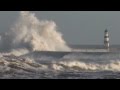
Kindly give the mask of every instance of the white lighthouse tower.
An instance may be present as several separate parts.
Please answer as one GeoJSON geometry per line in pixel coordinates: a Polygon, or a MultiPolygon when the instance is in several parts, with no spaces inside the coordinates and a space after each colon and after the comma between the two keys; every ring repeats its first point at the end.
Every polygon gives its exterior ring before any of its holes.
{"type": "Polygon", "coordinates": [[[105,48],[109,51],[110,44],[109,43],[109,34],[107,28],[105,31],[104,40],[104,44],[105,48]]]}

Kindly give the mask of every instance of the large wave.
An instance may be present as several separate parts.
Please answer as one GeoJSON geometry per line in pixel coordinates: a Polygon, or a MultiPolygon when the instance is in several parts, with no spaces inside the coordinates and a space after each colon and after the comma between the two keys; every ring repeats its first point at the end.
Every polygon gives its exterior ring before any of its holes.
{"type": "MultiPolygon", "coordinates": [[[[32,59],[36,62],[41,63],[42,61],[42,64],[47,63],[47,65],[52,67],[51,69],[58,70],[66,70],[70,71],[68,70],[81,71],[79,70],[88,71],[120,71],[120,53],[104,53],[106,52],[102,53],[101,52],[97,53],[82,53],[74,52],[76,53],[68,52],[63,52],[65,53],[61,52],[34,52],[32,53],[27,54],[23,56],[20,57],[22,57],[32,59]]],[[[49,69],[51,68],[49,67],[49,69]]]]}
{"type": "MultiPolygon", "coordinates": [[[[88,60],[76,59],[70,58],[72,59],[58,58],[52,58],[48,56],[49,57],[42,55],[44,56],[39,56],[42,58],[37,58],[35,57],[31,58],[30,56],[22,57],[24,56],[20,57],[4,53],[1,53],[0,56],[0,78],[45,78],[43,77],[50,78],[55,78],[55,74],[57,78],[58,77],[59,77],[61,73],[66,74],[70,72],[72,73],[72,76],[76,74],[74,73],[81,73],[88,72],[92,73],[96,72],[106,72],[119,73],[120,71],[120,59],[110,60],[106,62],[108,63],[102,63],[96,62],[97,60],[94,62],[86,62],[90,60],[88,60]]],[[[104,60],[105,61],[106,61],[105,57],[104,60]]],[[[66,76],[69,77],[69,76],[70,75],[66,76]]],[[[63,78],[65,78],[64,75],[63,78]]],[[[97,75],[96,77],[98,77],[97,75]]]]}
{"type": "Polygon", "coordinates": [[[57,27],[54,21],[40,20],[35,16],[35,14],[28,11],[21,11],[18,19],[14,26],[13,26],[11,30],[8,31],[1,35],[0,45],[3,51],[8,51],[12,50],[13,53],[17,51],[22,52],[20,53],[25,53],[29,51],[69,51],[71,50],[67,45],[65,41],[63,40],[62,35],[61,33],[57,31],[57,27]],[[26,50],[23,50],[24,48],[26,50]],[[21,48],[22,50],[20,50],[21,48]]]}
{"type": "Polygon", "coordinates": [[[48,61],[44,60],[38,61],[36,59],[28,58],[30,57],[24,58],[17,57],[15,56],[8,55],[6,56],[1,56],[0,59],[0,72],[3,71],[7,71],[5,70],[9,71],[11,69],[16,69],[17,71],[21,70],[25,71],[29,71],[32,70],[33,72],[38,71],[36,72],[41,72],[41,70],[48,71],[52,70],[55,71],[71,71],[69,70],[76,71],[82,71],[80,70],[85,71],[113,71],[120,72],[120,60],[112,60],[107,63],[103,63],[91,62],[87,62],[79,60],[61,60],[63,59],[59,60],[55,60],[55,59],[48,61]]]}

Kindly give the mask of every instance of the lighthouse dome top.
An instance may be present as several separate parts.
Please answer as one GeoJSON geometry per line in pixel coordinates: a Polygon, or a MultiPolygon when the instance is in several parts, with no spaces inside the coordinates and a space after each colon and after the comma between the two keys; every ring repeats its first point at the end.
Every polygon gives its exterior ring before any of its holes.
{"type": "Polygon", "coordinates": [[[107,28],[105,31],[106,32],[108,32],[107,28]]]}

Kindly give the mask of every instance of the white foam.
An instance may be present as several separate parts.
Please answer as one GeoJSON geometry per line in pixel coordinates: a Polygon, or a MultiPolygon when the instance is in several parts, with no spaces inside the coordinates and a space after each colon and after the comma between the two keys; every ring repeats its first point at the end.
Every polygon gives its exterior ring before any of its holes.
{"type": "Polygon", "coordinates": [[[17,21],[12,29],[6,32],[5,33],[2,37],[1,35],[1,43],[0,48],[2,48],[6,50],[12,50],[12,52],[16,52],[20,55],[23,50],[23,55],[24,53],[24,51],[69,51],[71,50],[67,45],[63,38],[61,33],[57,30],[57,26],[55,22],[54,21],[50,21],[40,20],[35,16],[35,14],[28,11],[21,11],[19,17],[17,21]],[[22,50],[20,50],[21,48],[22,50]],[[19,52],[21,53],[18,53],[19,52]]]}
{"type": "Polygon", "coordinates": [[[75,69],[79,70],[83,70],[94,71],[120,71],[120,61],[114,61],[107,64],[103,64],[91,63],[87,63],[79,61],[62,61],[58,63],[57,63],[60,68],[60,65],[64,67],[63,68],[69,67],[66,69],[70,69],[77,70],[75,69]]]}

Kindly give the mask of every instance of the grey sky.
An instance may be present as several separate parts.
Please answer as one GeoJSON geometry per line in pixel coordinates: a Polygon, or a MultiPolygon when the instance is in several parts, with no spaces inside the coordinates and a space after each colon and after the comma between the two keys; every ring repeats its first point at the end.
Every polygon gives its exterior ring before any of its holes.
{"type": "MultiPolygon", "coordinates": [[[[103,44],[103,39],[104,31],[107,27],[110,34],[110,43],[113,44],[120,44],[120,12],[112,11],[111,12],[105,11],[33,11],[35,12],[37,17],[42,20],[51,20],[55,21],[58,27],[58,30],[63,33],[63,36],[66,42],[70,44],[103,44]]],[[[18,17],[18,11],[0,11],[0,30],[1,32],[6,30],[10,29],[15,22],[17,17],[18,17]]]]}

